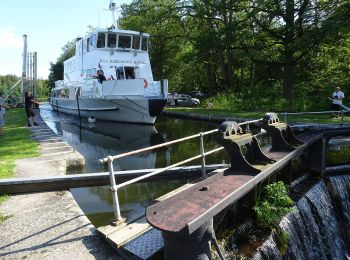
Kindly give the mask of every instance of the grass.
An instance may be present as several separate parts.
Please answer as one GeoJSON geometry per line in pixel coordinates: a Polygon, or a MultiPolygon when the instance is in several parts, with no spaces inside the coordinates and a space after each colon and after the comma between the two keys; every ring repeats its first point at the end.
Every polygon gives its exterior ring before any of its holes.
{"type": "MultiPolygon", "coordinates": [[[[27,125],[27,121],[24,109],[13,109],[6,112],[4,116],[5,121],[4,134],[3,136],[0,136],[0,179],[13,177],[14,174],[15,162],[18,159],[39,156],[39,149],[37,143],[29,139],[30,132],[25,126],[27,125]]],[[[8,197],[7,195],[0,195],[0,203],[3,203],[8,197]]],[[[0,224],[5,218],[0,213],[0,224]]]]}
{"type": "MultiPolygon", "coordinates": [[[[197,114],[204,115],[230,116],[232,117],[243,118],[253,120],[262,118],[266,112],[248,112],[238,111],[223,109],[216,109],[194,108],[171,108],[167,107],[165,111],[172,111],[176,112],[197,114]]],[[[302,123],[323,124],[338,124],[341,122],[341,118],[333,118],[331,114],[306,114],[304,115],[288,115],[286,119],[288,123],[302,123]]],[[[350,113],[347,113],[344,117],[344,123],[350,123],[350,113]]],[[[283,115],[279,115],[280,121],[285,121],[285,117],[283,115]]]]}
{"type": "Polygon", "coordinates": [[[38,144],[36,142],[29,140],[30,131],[25,127],[27,123],[26,117],[24,109],[13,109],[4,114],[4,118],[5,120],[4,135],[0,137],[0,178],[8,178],[12,177],[14,172],[15,160],[22,158],[32,157],[39,156],[38,144]]]}

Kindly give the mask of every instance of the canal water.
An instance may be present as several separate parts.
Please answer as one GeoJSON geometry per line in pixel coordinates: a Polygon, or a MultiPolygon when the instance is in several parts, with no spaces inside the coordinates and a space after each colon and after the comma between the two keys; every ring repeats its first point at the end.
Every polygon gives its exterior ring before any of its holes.
{"type": "MultiPolygon", "coordinates": [[[[42,104],[40,112],[43,120],[65,141],[85,157],[86,167],[80,172],[73,173],[88,173],[105,172],[109,169],[98,160],[109,155],[115,155],[154,145],[217,128],[217,124],[197,121],[162,117],[158,117],[155,126],[150,126],[97,121],[95,124],[90,124],[83,117],[80,127],[79,118],[61,113],[53,112],[49,104],[42,104]]],[[[175,163],[199,154],[199,139],[194,139],[179,144],[159,149],[154,151],[120,159],[113,162],[115,171],[124,170],[159,168],[175,163]]],[[[122,215],[126,217],[141,206],[146,206],[154,199],[184,184],[190,180],[167,180],[133,184],[123,188],[118,191],[122,215]]],[[[79,205],[90,220],[97,227],[106,224],[113,220],[112,196],[108,186],[101,187],[79,188],[71,189],[72,194],[79,205]]],[[[226,155],[223,151],[206,157],[206,164],[221,163],[229,163],[226,155]]],[[[208,135],[205,139],[205,151],[219,146],[215,141],[213,135],[208,135]]],[[[187,165],[199,165],[201,161],[193,161],[187,165]]]]}

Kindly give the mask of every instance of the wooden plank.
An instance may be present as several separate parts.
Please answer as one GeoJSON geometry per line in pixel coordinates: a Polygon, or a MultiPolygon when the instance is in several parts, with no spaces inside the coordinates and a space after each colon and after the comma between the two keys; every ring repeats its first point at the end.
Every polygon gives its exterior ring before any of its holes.
{"type": "Polygon", "coordinates": [[[130,214],[128,214],[128,215],[124,222],[120,223],[118,226],[112,225],[108,225],[97,228],[98,232],[99,232],[106,238],[114,232],[119,230],[141,218],[144,217],[145,213],[145,207],[139,205],[139,208],[132,210],[130,214]]]}
{"type": "Polygon", "coordinates": [[[140,235],[151,229],[151,227],[148,223],[145,216],[143,217],[138,219],[132,223],[129,224],[113,232],[106,236],[106,238],[116,246],[119,247],[123,245],[140,235]]]}

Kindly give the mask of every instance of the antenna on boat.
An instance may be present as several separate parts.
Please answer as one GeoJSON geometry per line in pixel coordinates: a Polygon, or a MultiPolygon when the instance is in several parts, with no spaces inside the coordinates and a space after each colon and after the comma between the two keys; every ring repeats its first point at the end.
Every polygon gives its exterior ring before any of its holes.
{"type": "Polygon", "coordinates": [[[116,5],[113,1],[114,0],[110,0],[109,10],[112,12],[112,16],[113,22],[112,24],[114,28],[119,29],[118,22],[115,17],[115,13],[117,8],[116,5]]]}

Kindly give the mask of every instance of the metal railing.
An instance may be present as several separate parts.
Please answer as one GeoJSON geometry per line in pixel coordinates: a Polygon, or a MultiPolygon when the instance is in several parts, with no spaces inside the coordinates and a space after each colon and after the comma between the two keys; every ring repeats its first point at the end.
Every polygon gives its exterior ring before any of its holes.
{"type": "MultiPolygon", "coordinates": [[[[185,164],[194,160],[201,159],[201,167],[202,177],[205,178],[207,177],[205,161],[205,157],[209,155],[220,151],[224,149],[224,147],[215,148],[215,149],[205,152],[204,145],[204,136],[218,132],[218,129],[214,129],[206,132],[201,132],[197,134],[178,139],[164,143],[148,147],[117,155],[113,156],[108,156],[100,160],[101,163],[108,163],[109,174],[110,178],[111,188],[113,200],[113,208],[115,217],[117,222],[123,221],[123,219],[120,212],[120,208],[118,196],[118,189],[145,179],[179,166],[185,164]],[[115,176],[113,164],[113,161],[125,157],[142,153],[147,152],[167,146],[190,140],[195,138],[199,138],[199,154],[184,160],[163,168],[161,168],[147,174],[135,178],[117,185],[115,180],[115,176]]],[[[256,123],[260,122],[262,119],[247,121],[237,125],[244,125],[256,123]]]]}
{"type": "Polygon", "coordinates": [[[318,114],[339,114],[340,118],[340,123],[338,124],[342,126],[344,123],[344,117],[345,113],[346,113],[350,112],[350,111],[342,110],[339,111],[329,111],[311,112],[290,112],[278,113],[279,115],[284,116],[284,122],[287,123],[288,123],[287,118],[288,115],[304,115],[311,114],[309,115],[318,114]]]}

